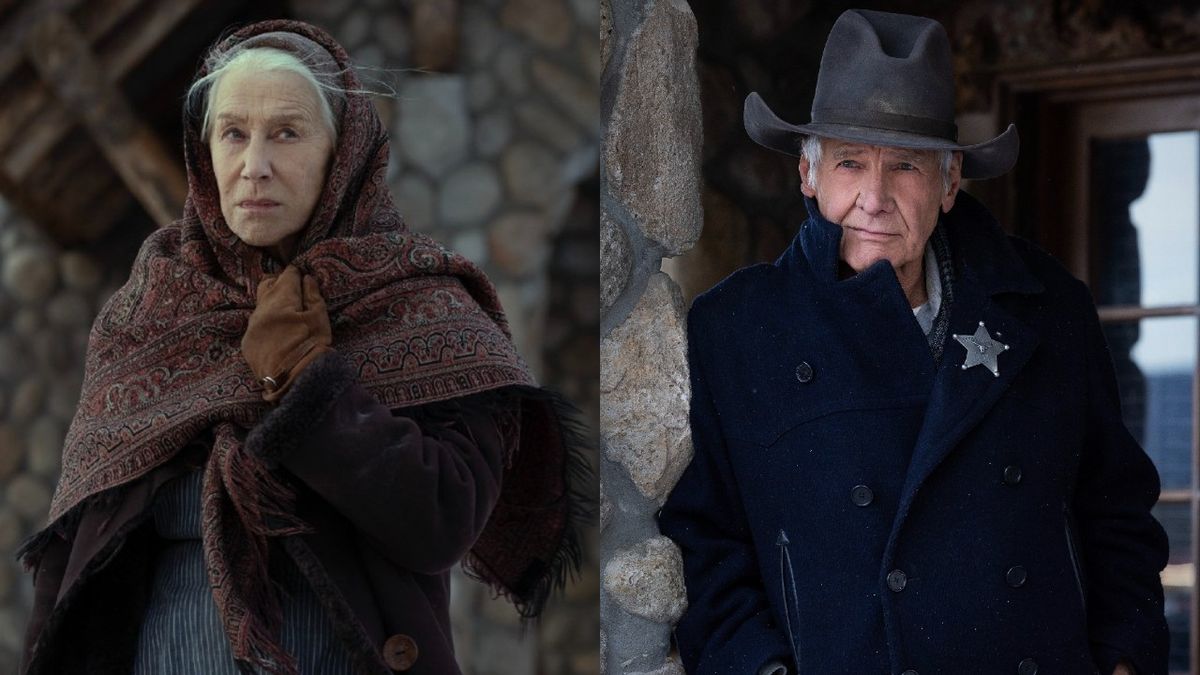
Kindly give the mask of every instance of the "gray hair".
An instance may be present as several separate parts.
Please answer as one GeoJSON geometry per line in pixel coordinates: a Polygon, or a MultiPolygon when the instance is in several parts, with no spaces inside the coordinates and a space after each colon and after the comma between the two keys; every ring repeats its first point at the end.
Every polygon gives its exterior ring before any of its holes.
{"type": "Polygon", "coordinates": [[[189,110],[195,110],[197,105],[202,106],[201,121],[201,138],[207,141],[210,130],[210,114],[218,84],[226,75],[250,71],[265,72],[292,72],[302,77],[318,95],[322,121],[331,134],[336,145],[339,129],[333,113],[334,108],[344,109],[348,91],[331,76],[311,67],[292,53],[270,47],[251,47],[244,49],[231,49],[219,54],[210,55],[205,63],[207,74],[193,82],[186,95],[186,103],[189,110]]]}
{"type": "MultiPolygon", "coordinates": [[[[821,137],[809,134],[802,137],[800,144],[801,156],[809,161],[810,166],[807,183],[810,189],[816,190],[817,180],[816,169],[819,165],[822,155],[822,146],[821,137]]],[[[941,150],[937,152],[943,188],[943,192],[949,192],[951,181],[950,173],[953,161],[954,152],[950,150],[941,150]]]]}

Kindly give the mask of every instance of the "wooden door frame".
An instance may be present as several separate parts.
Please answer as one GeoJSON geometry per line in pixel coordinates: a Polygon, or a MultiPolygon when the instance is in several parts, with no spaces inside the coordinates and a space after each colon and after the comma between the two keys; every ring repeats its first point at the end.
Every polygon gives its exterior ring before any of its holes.
{"type": "MultiPolygon", "coordinates": [[[[1089,280],[1087,204],[1076,200],[1069,202],[1059,197],[1064,194],[1081,195],[1087,177],[1085,161],[1071,168],[1053,164],[1067,152],[1070,143],[1080,143],[1080,129],[1071,125],[1071,112],[1084,103],[1133,103],[1149,99],[1200,94],[1200,53],[1100,63],[1064,65],[999,73],[995,80],[996,119],[1004,123],[1015,122],[1021,135],[1022,150],[1016,169],[1003,178],[998,186],[997,215],[1015,233],[1038,241],[1080,279],[1089,280]],[[1057,223],[1059,227],[1047,228],[1045,223],[1057,223]]],[[[1165,130],[1168,117],[1158,128],[1165,130]]]]}

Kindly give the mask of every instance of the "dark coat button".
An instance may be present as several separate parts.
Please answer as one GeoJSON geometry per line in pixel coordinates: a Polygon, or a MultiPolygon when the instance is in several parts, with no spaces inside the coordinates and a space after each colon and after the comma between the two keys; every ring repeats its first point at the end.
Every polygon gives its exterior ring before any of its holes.
{"type": "Polygon", "coordinates": [[[902,672],[901,675],[919,675],[918,671],[911,669],[909,669],[902,672]]]}
{"type": "Polygon", "coordinates": [[[814,376],[814,371],[811,365],[807,361],[802,361],[796,368],[795,373],[797,380],[802,383],[807,383],[811,382],[814,376]]]}
{"type": "Polygon", "coordinates": [[[851,497],[852,501],[856,506],[863,507],[870,505],[873,500],[873,492],[867,485],[858,485],[851,489],[851,497]]]}
{"type": "Polygon", "coordinates": [[[905,588],[907,581],[907,575],[901,570],[895,569],[888,573],[886,580],[888,588],[894,592],[900,592],[905,588]]]}
{"type": "Polygon", "coordinates": [[[1014,486],[1021,482],[1022,472],[1019,466],[1013,465],[1009,465],[1004,469],[1003,474],[1004,481],[1006,485],[1014,486]]]}
{"type": "Polygon", "coordinates": [[[1038,671],[1038,664],[1031,658],[1025,658],[1018,665],[1018,675],[1036,675],[1038,671]]]}
{"type": "Polygon", "coordinates": [[[418,656],[418,649],[416,643],[410,636],[403,634],[397,634],[390,637],[384,644],[383,653],[385,661],[389,668],[396,671],[405,671],[411,669],[418,656]]]}
{"type": "Polygon", "coordinates": [[[1022,566],[1019,565],[1009,568],[1006,574],[1006,581],[1009,586],[1015,588],[1023,586],[1027,578],[1027,574],[1026,569],[1022,566]]]}

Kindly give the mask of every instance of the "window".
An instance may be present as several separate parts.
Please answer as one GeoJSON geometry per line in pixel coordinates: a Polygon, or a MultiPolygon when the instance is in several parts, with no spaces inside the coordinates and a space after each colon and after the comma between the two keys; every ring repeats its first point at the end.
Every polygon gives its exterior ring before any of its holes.
{"type": "Polygon", "coordinates": [[[1195,396],[1197,357],[1197,311],[1200,178],[1198,159],[1200,131],[1182,131],[1117,138],[1094,138],[1091,142],[1090,212],[1092,286],[1116,369],[1126,424],[1157,465],[1164,488],[1155,513],[1170,538],[1170,559],[1163,576],[1168,621],[1172,632],[1171,672],[1189,673],[1189,632],[1194,619],[1195,553],[1192,539],[1195,516],[1195,396]]]}

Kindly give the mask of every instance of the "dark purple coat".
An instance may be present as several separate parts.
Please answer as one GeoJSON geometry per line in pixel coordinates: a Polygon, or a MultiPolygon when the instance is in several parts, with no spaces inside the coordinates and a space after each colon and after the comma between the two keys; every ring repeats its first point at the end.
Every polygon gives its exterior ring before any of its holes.
{"type": "MultiPolygon", "coordinates": [[[[491,412],[506,396],[494,393],[392,413],[359,385],[349,365],[336,352],[313,361],[278,405],[247,436],[245,449],[277,464],[293,478],[299,493],[298,516],[313,527],[313,534],[284,538],[272,554],[289,554],[312,584],[361,673],[458,674],[454,657],[449,616],[449,571],[466,554],[485,525],[499,495],[505,443],[491,412]]],[[[46,550],[36,574],[34,607],[27,636],[23,673],[128,673],[132,661],[148,588],[154,534],[148,518],[156,489],[186,470],[186,462],[203,460],[204,447],[181,456],[107,500],[99,500],[83,514],[73,544],[59,537],[46,550]]]]}

